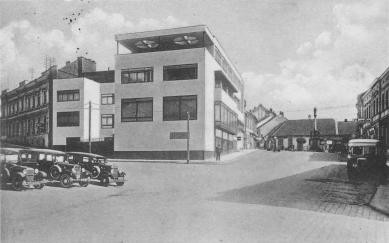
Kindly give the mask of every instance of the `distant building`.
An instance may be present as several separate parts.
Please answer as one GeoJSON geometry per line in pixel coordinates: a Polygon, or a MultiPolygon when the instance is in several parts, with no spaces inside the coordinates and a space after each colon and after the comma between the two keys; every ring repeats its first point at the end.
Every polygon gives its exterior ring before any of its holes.
{"type": "MultiPolygon", "coordinates": [[[[276,141],[276,147],[286,149],[292,146],[298,151],[303,151],[310,150],[311,142],[311,132],[314,128],[314,119],[303,119],[299,120],[288,120],[270,134],[268,139],[268,143],[270,146],[275,139],[276,141]]],[[[349,140],[356,136],[357,132],[358,124],[355,122],[344,121],[338,122],[333,119],[316,119],[317,123],[317,129],[320,133],[319,137],[320,139],[320,146],[321,150],[334,151],[341,151],[347,144],[349,140]]]]}
{"type": "Polygon", "coordinates": [[[265,108],[262,104],[257,105],[259,106],[253,108],[250,112],[252,114],[256,117],[258,121],[260,121],[267,117],[271,116],[271,115],[275,116],[276,114],[270,109],[265,108]]]}
{"type": "Polygon", "coordinates": [[[65,66],[61,68],[54,66],[43,72],[40,77],[29,82],[25,81],[20,82],[19,87],[10,91],[4,89],[1,94],[1,137],[2,141],[21,145],[46,148],[52,148],[53,142],[53,79],[64,79],[82,76],[84,72],[96,72],[96,63],[92,60],[82,57],[78,57],[76,61],[72,62],[67,62],[65,66]]]}
{"type": "Polygon", "coordinates": [[[281,113],[277,116],[273,114],[267,117],[261,121],[257,123],[257,131],[259,139],[258,140],[257,147],[260,148],[266,148],[272,145],[266,142],[268,141],[272,141],[273,140],[268,140],[269,136],[283,124],[288,120],[284,117],[283,112],[279,112],[281,113]]]}
{"type": "Polygon", "coordinates": [[[246,130],[244,137],[244,149],[251,149],[256,148],[257,138],[257,132],[256,128],[257,120],[255,116],[249,112],[245,111],[245,132],[246,130]]]}

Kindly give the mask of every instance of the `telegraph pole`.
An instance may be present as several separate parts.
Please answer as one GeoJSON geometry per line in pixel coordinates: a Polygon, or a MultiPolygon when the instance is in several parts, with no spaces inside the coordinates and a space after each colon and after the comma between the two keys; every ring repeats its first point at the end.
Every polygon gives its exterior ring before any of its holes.
{"type": "Polygon", "coordinates": [[[189,164],[190,156],[189,142],[190,136],[189,126],[190,114],[188,110],[187,115],[187,164],[189,164]]]}
{"type": "Polygon", "coordinates": [[[91,153],[91,101],[89,101],[89,144],[88,142],[89,146],[89,153],[91,153]]]}

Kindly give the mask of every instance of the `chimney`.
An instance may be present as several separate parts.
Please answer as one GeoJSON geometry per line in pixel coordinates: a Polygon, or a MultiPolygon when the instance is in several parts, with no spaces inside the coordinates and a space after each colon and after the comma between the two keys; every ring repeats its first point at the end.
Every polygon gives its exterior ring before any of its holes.
{"type": "Polygon", "coordinates": [[[347,122],[349,120],[345,119],[344,118],[344,122],[347,122]]]}
{"type": "Polygon", "coordinates": [[[308,119],[311,119],[311,115],[308,115],[308,119]]]}
{"type": "Polygon", "coordinates": [[[66,61],[66,63],[64,64],[69,65],[70,63],[70,61],[66,61]]]}
{"type": "Polygon", "coordinates": [[[26,84],[26,80],[23,81],[19,83],[19,87],[21,87],[25,85],[26,84]]]}

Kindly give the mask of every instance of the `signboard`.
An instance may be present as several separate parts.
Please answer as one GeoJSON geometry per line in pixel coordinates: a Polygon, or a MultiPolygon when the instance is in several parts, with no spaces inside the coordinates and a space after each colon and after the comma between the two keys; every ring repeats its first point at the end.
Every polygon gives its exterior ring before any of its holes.
{"type": "Polygon", "coordinates": [[[188,133],[186,132],[171,132],[170,135],[170,139],[188,139],[188,133]]]}
{"type": "Polygon", "coordinates": [[[327,143],[327,145],[332,145],[332,141],[330,140],[328,140],[327,143]]]}
{"type": "Polygon", "coordinates": [[[43,123],[36,123],[36,127],[39,128],[44,128],[45,126],[45,124],[43,123]]]}

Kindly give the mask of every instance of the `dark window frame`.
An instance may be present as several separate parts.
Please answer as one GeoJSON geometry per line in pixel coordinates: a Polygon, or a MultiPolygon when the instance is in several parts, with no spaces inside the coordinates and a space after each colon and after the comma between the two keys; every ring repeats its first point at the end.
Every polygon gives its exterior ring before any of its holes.
{"type": "Polygon", "coordinates": [[[64,102],[79,101],[80,99],[80,90],[78,89],[74,90],[63,90],[57,91],[57,102],[64,102]],[[78,99],[75,99],[75,94],[78,94],[78,99]],[[64,98],[66,95],[66,100],[64,100],[64,98]],[[72,98],[72,99],[69,98],[73,97],[72,98]]]}
{"type": "Polygon", "coordinates": [[[101,97],[101,105],[110,105],[115,104],[115,95],[114,93],[111,93],[107,94],[102,94],[101,97]],[[108,98],[112,97],[110,98],[112,98],[112,103],[108,103],[108,98]],[[105,98],[107,98],[107,102],[105,103],[103,102],[105,98]]]}
{"type": "Polygon", "coordinates": [[[101,117],[101,128],[104,129],[109,129],[114,128],[114,114],[102,114],[101,117]],[[103,120],[107,118],[112,118],[112,124],[110,125],[103,125],[103,120]]]}
{"type": "Polygon", "coordinates": [[[154,68],[152,67],[146,67],[142,68],[124,69],[121,70],[121,84],[141,83],[146,83],[153,82],[154,78],[154,68]],[[142,73],[143,73],[143,81],[139,81],[139,74],[142,73]],[[136,77],[135,81],[131,81],[130,77],[132,76],[130,75],[136,75],[136,77]],[[127,73],[128,77],[123,76],[127,73]]]}
{"type": "Polygon", "coordinates": [[[186,114],[182,116],[181,105],[182,100],[190,100],[192,99],[188,99],[191,97],[195,97],[193,100],[197,101],[196,102],[195,111],[196,109],[195,115],[194,117],[192,113],[190,113],[190,120],[197,120],[197,115],[198,111],[197,106],[198,108],[198,102],[197,95],[187,95],[185,96],[171,96],[163,97],[163,121],[178,121],[187,120],[187,116],[186,114]],[[178,112],[178,117],[173,117],[175,118],[168,117],[165,115],[166,107],[168,101],[178,101],[178,109],[177,114],[178,112]]]}
{"type": "Polygon", "coordinates": [[[73,111],[71,112],[57,112],[57,127],[76,127],[80,126],[80,112],[78,111],[73,111]],[[70,120],[71,116],[72,115],[76,115],[77,118],[76,121],[71,122],[67,121],[64,121],[60,119],[65,119],[66,116],[67,120],[70,120]]]}
{"type": "Polygon", "coordinates": [[[153,120],[153,111],[154,113],[153,106],[153,98],[151,97],[148,97],[144,98],[138,98],[122,99],[121,102],[121,122],[152,122],[153,120]],[[123,114],[123,108],[125,103],[132,103],[136,104],[136,109],[135,107],[136,113],[135,117],[124,117],[123,114]],[[151,116],[146,117],[138,116],[139,114],[139,104],[143,104],[141,103],[151,103],[151,116]]]}
{"type": "MultiPolygon", "coordinates": [[[[163,69],[163,81],[170,81],[187,80],[191,80],[198,79],[198,63],[193,63],[189,64],[174,65],[164,66],[163,69]],[[168,72],[168,70],[181,70],[182,72],[177,78],[173,78],[169,77],[168,72]],[[186,75],[188,77],[184,77],[184,73],[182,70],[186,69],[190,69],[192,68],[195,70],[193,78],[191,75],[191,73],[190,73],[186,75]]],[[[171,76],[175,76],[173,75],[171,75],[171,76]]]]}

